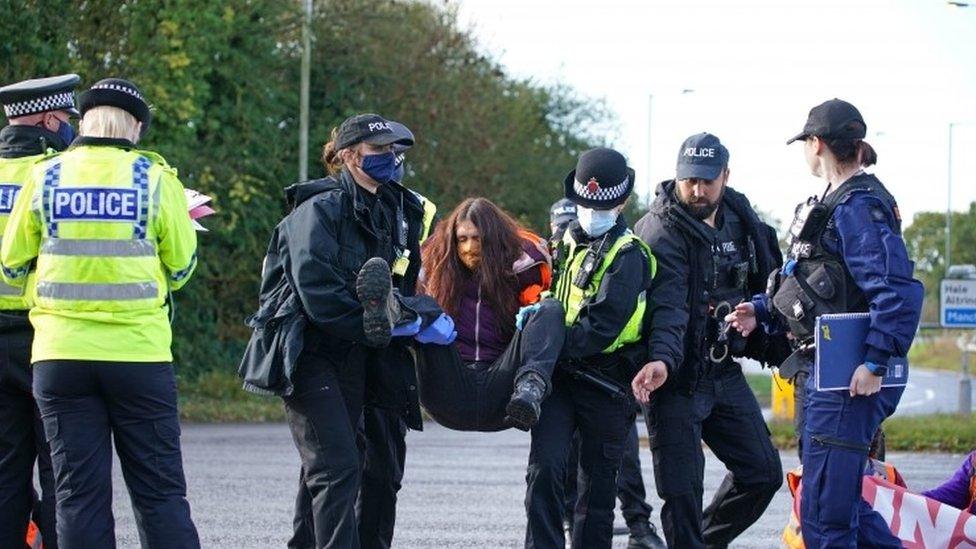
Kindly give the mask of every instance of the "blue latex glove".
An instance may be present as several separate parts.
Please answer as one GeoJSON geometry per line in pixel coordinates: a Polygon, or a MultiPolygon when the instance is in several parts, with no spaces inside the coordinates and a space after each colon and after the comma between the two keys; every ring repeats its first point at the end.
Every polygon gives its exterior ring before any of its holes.
{"type": "Polygon", "coordinates": [[[391,334],[392,337],[410,337],[416,335],[420,330],[422,324],[422,320],[419,316],[414,322],[407,324],[401,324],[393,327],[391,334]]]}
{"type": "Polygon", "coordinates": [[[540,308],[541,303],[535,303],[535,304],[524,306],[519,309],[515,316],[516,329],[520,332],[523,328],[525,323],[529,316],[540,308]]]}
{"type": "Polygon", "coordinates": [[[454,342],[457,335],[453,319],[448,314],[441,314],[437,319],[426,328],[418,333],[414,338],[421,343],[439,345],[448,345],[454,342]]]}

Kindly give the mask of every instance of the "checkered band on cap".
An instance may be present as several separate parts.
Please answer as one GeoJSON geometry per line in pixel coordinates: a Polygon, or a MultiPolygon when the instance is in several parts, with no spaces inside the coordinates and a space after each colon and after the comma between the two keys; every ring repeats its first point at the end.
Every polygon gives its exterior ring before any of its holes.
{"type": "Polygon", "coordinates": [[[581,197],[589,200],[600,201],[610,201],[618,199],[625,194],[630,186],[630,181],[628,176],[622,182],[617,185],[610,187],[597,187],[596,192],[590,192],[587,184],[582,183],[578,180],[574,179],[574,191],[581,197]]]}
{"type": "Polygon", "coordinates": [[[106,83],[102,84],[96,84],[91,87],[92,90],[99,89],[107,89],[122,92],[132,96],[145,103],[145,101],[142,95],[135,89],[122,85],[111,83],[106,83]]]}
{"type": "Polygon", "coordinates": [[[71,109],[75,107],[74,100],[74,96],[72,92],[63,92],[46,96],[9,104],[4,106],[5,115],[9,118],[13,118],[33,114],[51,111],[71,109]]]}

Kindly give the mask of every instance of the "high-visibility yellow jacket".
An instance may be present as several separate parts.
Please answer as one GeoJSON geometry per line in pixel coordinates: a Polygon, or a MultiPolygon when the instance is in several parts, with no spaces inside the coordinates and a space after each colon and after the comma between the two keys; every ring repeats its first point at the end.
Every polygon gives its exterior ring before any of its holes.
{"type": "MultiPolygon", "coordinates": [[[[53,152],[49,154],[39,154],[14,158],[0,158],[0,233],[1,235],[8,222],[16,198],[19,194],[35,163],[50,156],[53,152]]],[[[33,304],[34,274],[31,270],[26,277],[21,277],[14,284],[0,283],[0,311],[22,311],[29,310],[33,304]]]]}
{"type": "Polygon", "coordinates": [[[188,213],[183,188],[174,171],[159,154],[121,146],[118,140],[82,138],[69,150],[35,165],[14,205],[0,248],[3,279],[14,285],[27,275],[32,262],[36,262],[35,306],[29,315],[36,332],[32,352],[32,362],[61,359],[136,362],[171,361],[171,335],[166,300],[168,292],[184,286],[196,265],[196,236],[188,213]]]}

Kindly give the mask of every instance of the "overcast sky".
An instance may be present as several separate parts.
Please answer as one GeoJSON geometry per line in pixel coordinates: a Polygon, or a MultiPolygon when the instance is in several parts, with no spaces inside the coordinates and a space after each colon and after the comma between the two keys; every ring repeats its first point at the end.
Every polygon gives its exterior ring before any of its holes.
{"type": "Polygon", "coordinates": [[[897,198],[907,224],[916,211],[946,210],[949,123],[953,121],[953,209],[963,210],[976,198],[976,7],[954,9],[942,0],[823,0],[813,1],[767,0],[742,1],[722,0],[457,0],[462,25],[471,28],[479,43],[515,76],[532,78],[542,84],[565,82],[588,96],[605,99],[618,118],[618,130],[611,140],[637,171],[638,191],[646,195],[657,182],[673,177],[678,148],[686,136],[706,130],[719,136],[730,150],[731,185],[747,194],[756,206],[787,222],[796,203],[824,188],[806,169],[800,144],[786,146],[784,141],[801,130],[810,107],[832,97],[844,98],[860,108],[868,127],[867,139],[880,154],[875,172],[897,198]]]}

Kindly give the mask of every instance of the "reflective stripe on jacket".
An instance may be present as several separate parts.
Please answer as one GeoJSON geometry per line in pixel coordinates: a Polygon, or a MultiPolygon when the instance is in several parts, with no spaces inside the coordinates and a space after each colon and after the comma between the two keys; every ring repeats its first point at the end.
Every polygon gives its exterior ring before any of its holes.
{"type": "MultiPolygon", "coordinates": [[[[49,156],[47,153],[16,158],[0,158],[0,235],[8,223],[14,203],[30,173],[33,166],[39,161],[49,156]]],[[[27,310],[32,307],[35,278],[33,271],[29,271],[26,276],[22,276],[11,284],[0,281],[0,310],[27,310]]]]}
{"type": "Polygon", "coordinates": [[[196,265],[196,235],[189,217],[183,187],[172,170],[158,154],[126,147],[124,141],[84,138],[68,151],[36,165],[16,201],[0,252],[4,278],[15,283],[25,276],[31,262],[37,260],[36,306],[30,316],[36,330],[32,361],[59,359],[151,362],[171,360],[171,332],[165,303],[168,292],[184,286],[196,265]]]}

